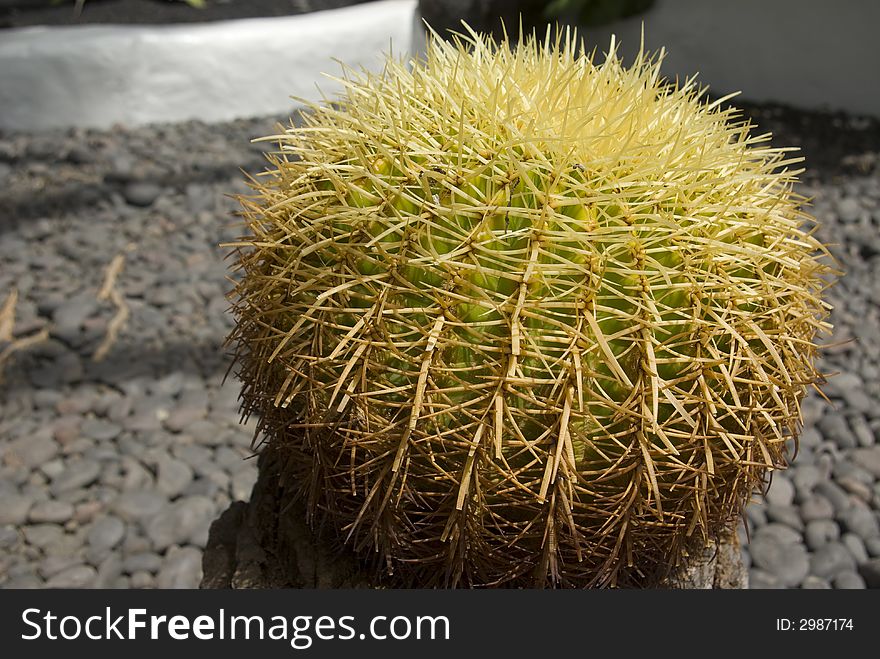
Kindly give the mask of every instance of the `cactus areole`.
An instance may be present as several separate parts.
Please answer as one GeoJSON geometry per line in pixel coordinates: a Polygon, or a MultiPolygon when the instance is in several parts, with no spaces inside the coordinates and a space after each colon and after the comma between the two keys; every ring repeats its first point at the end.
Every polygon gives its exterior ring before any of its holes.
{"type": "Polygon", "coordinates": [[[649,586],[680,560],[691,542],[713,537],[734,520],[768,472],[787,465],[787,443],[798,435],[801,397],[823,379],[814,366],[817,334],[827,332],[827,305],[820,299],[832,269],[795,192],[790,150],[772,147],[731,109],[707,100],[692,79],[677,87],[660,77],[660,57],[642,53],[627,68],[613,46],[600,62],[569,32],[512,45],[471,33],[453,43],[431,39],[426,59],[407,64],[390,59],[381,75],[348,72],[340,98],[312,105],[300,124],[269,138],[281,145],[243,203],[247,234],[234,245],[240,277],[231,296],[237,323],[232,335],[245,415],[256,412],[264,441],[287,456],[284,480],[300,490],[313,524],[333,529],[339,540],[377,568],[377,583],[423,586],[649,586]]]}

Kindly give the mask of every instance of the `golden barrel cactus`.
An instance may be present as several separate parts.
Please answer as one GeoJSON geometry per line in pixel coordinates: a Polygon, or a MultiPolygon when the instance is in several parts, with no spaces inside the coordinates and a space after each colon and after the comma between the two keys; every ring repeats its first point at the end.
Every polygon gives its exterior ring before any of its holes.
{"type": "Polygon", "coordinates": [[[390,59],[381,75],[347,73],[340,98],[311,106],[300,124],[271,137],[281,145],[251,195],[241,197],[248,233],[235,245],[240,278],[231,296],[237,321],[233,335],[245,414],[259,414],[259,432],[286,457],[285,477],[307,502],[311,523],[324,525],[378,568],[383,583],[426,586],[564,586],[651,585],[679,560],[690,539],[711,537],[737,517],[768,471],[786,466],[786,442],[799,431],[799,401],[817,381],[814,336],[827,328],[823,293],[831,268],[792,187],[796,175],[786,149],[772,147],[719,102],[708,102],[692,80],[676,87],[660,77],[660,59],[643,52],[626,68],[613,47],[600,64],[570,32],[544,38],[527,37],[517,47],[472,33],[452,43],[431,39],[426,59],[406,64],[390,59]]]}

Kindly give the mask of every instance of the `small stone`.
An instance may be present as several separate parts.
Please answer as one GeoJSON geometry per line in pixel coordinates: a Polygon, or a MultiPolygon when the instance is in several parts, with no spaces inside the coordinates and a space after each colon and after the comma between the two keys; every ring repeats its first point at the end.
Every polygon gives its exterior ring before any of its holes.
{"type": "Polygon", "coordinates": [[[93,523],[89,530],[87,538],[90,546],[99,550],[111,549],[121,542],[125,533],[125,525],[119,518],[112,516],[105,516],[93,523]]]}
{"type": "Polygon", "coordinates": [[[767,513],[768,519],[772,522],[783,524],[797,531],[802,531],[804,527],[804,523],[799,515],[798,510],[792,505],[779,506],[770,504],[767,508],[767,513]]]}
{"type": "Polygon", "coordinates": [[[196,422],[204,419],[207,413],[207,408],[203,406],[183,406],[183,405],[173,410],[165,420],[164,425],[168,430],[178,433],[184,430],[190,425],[196,422]]]}
{"type": "Polygon", "coordinates": [[[158,514],[166,505],[166,500],[161,494],[150,490],[135,490],[122,493],[112,505],[113,511],[122,519],[129,522],[146,519],[158,514]]]}
{"type": "Polygon", "coordinates": [[[766,535],[756,537],[751,543],[749,549],[754,565],[774,575],[783,586],[790,587],[798,586],[810,571],[810,562],[806,550],[802,544],[782,543],[766,535]]]}
{"type": "Polygon", "coordinates": [[[808,522],[805,528],[804,535],[805,543],[811,551],[815,551],[830,542],[838,540],[840,536],[840,529],[836,522],[830,519],[819,519],[808,522]]]}
{"type": "Polygon", "coordinates": [[[836,206],[837,214],[840,220],[847,223],[851,223],[858,222],[864,212],[857,198],[850,197],[844,197],[837,202],[836,206]]]}
{"type": "Polygon", "coordinates": [[[749,585],[749,589],[779,589],[784,587],[780,580],[770,573],[761,569],[752,567],[749,571],[749,576],[748,581],[749,585]]]}
{"type": "Polygon", "coordinates": [[[161,188],[155,184],[147,182],[133,182],[126,185],[123,190],[123,197],[130,205],[140,207],[147,207],[153,204],[162,192],[161,188]]]}
{"type": "Polygon", "coordinates": [[[60,540],[64,535],[64,531],[61,526],[54,524],[39,524],[35,525],[28,525],[21,528],[27,543],[36,547],[45,548],[60,540]]]}
{"type": "Polygon", "coordinates": [[[27,575],[19,577],[12,578],[1,585],[5,589],[19,590],[28,589],[39,589],[44,587],[44,583],[37,577],[32,575],[27,575]]]}
{"type": "Polygon", "coordinates": [[[20,539],[19,533],[11,526],[0,526],[0,549],[9,550],[16,546],[20,539]]]}
{"type": "Polygon", "coordinates": [[[50,479],[56,478],[58,476],[64,471],[65,465],[64,460],[60,458],[57,458],[45,463],[38,468],[40,472],[50,479]]]}
{"type": "Polygon", "coordinates": [[[34,392],[33,399],[33,404],[36,409],[51,409],[55,407],[62,398],[62,394],[54,389],[39,389],[34,392]]]}
{"type": "Polygon", "coordinates": [[[130,586],[134,589],[140,589],[155,588],[155,580],[152,574],[144,571],[140,571],[132,574],[130,578],[130,586]]]}
{"type": "Polygon", "coordinates": [[[203,446],[188,444],[177,444],[173,446],[172,451],[175,456],[189,465],[197,475],[206,477],[216,469],[213,450],[207,447],[203,446]]]}
{"type": "Polygon", "coordinates": [[[154,479],[152,474],[137,460],[127,455],[122,458],[121,465],[125,474],[121,484],[121,488],[126,491],[139,490],[148,490],[153,488],[154,484],[154,479]]]}
{"type": "Polygon", "coordinates": [[[91,439],[98,441],[110,441],[118,437],[122,430],[122,426],[107,420],[99,418],[89,418],[84,421],[81,426],[80,431],[82,435],[91,439]]]}
{"type": "Polygon", "coordinates": [[[789,506],[793,503],[795,491],[791,482],[782,473],[775,473],[765,497],[768,504],[774,506],[789,506]]]}
{"type": "Polygon", "coordinates": [[[53,494],[58,494],[72,490],[89,486],[97,479],[100,473],[100,465],[95,461],[86,459],[69,461],[67,467],[57,478],[52,480],[51,490],[53,494]]]}
{"type": "Polygon", "coordinates": [[[97,572],[93,567],[86,565],[76,565],[56,574],[46,582],[46,588],[84,588],[92,586],[97,576],[97,572]]]}
{"type": "Polygon", "coordinates": [[[82,565],[82,560],[80,556],[72,555],[50,555],[40,562],[38,569],[39,573],[44,579],[48,579],[54,575],[75,566],[82,565]]]}
{"type": "Polygon", "coordinates": [[[186,463],[182,461],[174,459],[166,454],[160,457],[157,462],[158,473],[156,482],[156,486],[158,490],[170,498],[175,498],[185,491],[188,485],[192,482],[194,474],[190,466],[186,463]]]}
{"type": "Polygon", "coordinates": [[[79,437],[80,429],[82,418],[76,415],[67,415],[59,418],[53,425],[53,436],[56,441],[63,446],[69,444],[79,437]]]}
{"type": "Polygon", "coordinates": [[[149,383],[148,384],[148,391],[152,394],[170,399],[178,396],[182,389],[184,382],[183,373],[176,371],[149,383]]]}
{"type": "Polygon", "coordinates": [[[201,551],[192,547],[172,548],[167,555],[156,579],[157,587],[167,589],[192,589],[197,588],[202,577],[201,551]]]}
{"type": "Polygon", "coordinates": [[[129,578],[127,575],[120,575],[114,582],[112,586],[113,589],[128,590],[132,588],[130,576],[129,578]]]}
{"type": "Polygon", "coordinates": [[[800,533],[787,525],[780,523],[771,522],[757,529],[754,535],[755,538],[764,537],[771,538],[776,542],[782,544],[796,544],[802,542],[802,537],[800,533]]]}
{"type": "Polygon", "coordinates": [[[162,564],[162,559],[158,554],[151,552],[142,552],[125,557],[123,561],[123,570],[129,574],[133,574],[137,572],[144,572],[157,573],[162,564]]]}
{"type": "Polygon", "coordinates": [[[875,436],[873,431],[863,415],[857,415],[849,419],[850,426],[855,435],[859,445],[863,447],[869,448],[875,445],[875,436]]]}
{"type": "Polygon", "coordinates": [[[814,495],[804,501],[800,507],[800,515],[803,521],[808,523],[815,520],[824,519],[832,519],[834,516],[834,509],[829,501],[825,498],[818,495],[814,495]]]}
{"type": "Polygon", "coordinates": [[[874,558],[880,557],[880,537],[873,537],[864,540],[864,544],[869,557],[874,558]]]}
{"type": "Polygon", "coordinates": [[[857,567],[855,561],[843,544],[839,542],[829,542],[815,551],[810,557],[810,573],[823,578],[832,578],[838,573],[844,570],[853,570],[857,567]]]}
{"type": "Polygon", "coordinates": [[[138,533],[139,529],[130,529],[123,542],[122,548],[124,555],[148,552],[150,552],[151,546],[149,539],[138,533]]]}
{"type": "Polygon", "coordinates": [[[74,513],[74,506],[68,502],[53,500],[46,501],[37,503],[29,510],[29,521],[33,523],[63,523],[73,518],[74,513]]]}
{"type": "Polygon", "coordinates": [[[110,588],[122,574],[122,560],[117,554],[109,554],[100,564],[97,569],[97,574],[94,581],[94,588],[110,588]]]}
{"type": "Polygon", "coordinates": [[[835,589],[865,589],[866,585],[865,581],[857,572],[849,570],[840,571],[834,578],[833,583],[835,589]]]}
{"type": "Polygon", "coordinates": [[[838,520],[843,530],[848,531],[857,535],[864,539],[880,535],[880,524],[872,511],[868,508],[854,507],[838,516],[838,520]]]}
{"type": "Polygon", "coordinates": [[[832,441],[839,449],[852,449],[858,447],[858,442],[851,430],[844,417],[839,413],[835,411],[831,411],[823,417],[818,426],[822,434],[826,439],[832,441]]]}
{"type": "Polygon", "coordinates": [[[869,485],[860,480],[849,476],[845,476],[836,479],[837,484],[848,493],[859,499],[864,503],[869,503],[873,495],[872,491],[869,485]]]}
{"type": "Polygon", "coordinates": [[[857,535],[853,533],[845,533],[841,538],[841,542],[847,549],[853,557],[857,564],[860,564],[870,560],[863,540],[857,535]]]}
{"type": "Polygon", "coordinates": [[[246,468],[240,469],[233,473],[231,481],[231,493],[234,500],[247,501],[249,500],[258,475],[255,466],[249,466],[246,468]]]}
{"type": "Polygon", "coordinates": [[[852,454],[852,460],[864,469],[872,474],[875,479],[880,479],[880,445],[869,448],[864,448],[856,449],[852,454]]]}
{"type": "Polygon", "coordinates": [[[880,589],[880,558],[874,558],[859,566],[858,572],[863,578],[868,588],[875,589],[880,589]]]}
{"type": "Polygon", "coordinates": [[[161,551],[175,544],[181,545],[187,542],[201,546],[206,544],[208,531],[216,513],[216,506],[209,498],[201,496],[192,496],[179,500],[149,521],[146,527],[146,532],[154,548],[161,551]]]}
{"type": "Polygon", "coordinates": [[[47,428],[46,433],[22,437],[9,443],[3,453],[3,461],[7,464],[13,466],[22,466],[30,470],[34,469],[57,456],[60,448],[58,444],[51,436],[51,428],[47,428]]]}
{"type": "Polygon", "coordinates": [[[756,503],[747,506],[745,511],[748,520],[751,524],[752,528],[763,526],[767,523],[766,506],[762,503],[756,503]]]}
{"type": "Polygon", "coordinates": [[[808,575],[801,584],[801,589],[831,589],[832,587],[830,583],[825,579],[823,579],[814,575],[808,575]]]}
{"type": "Polygon", "coordinates": [[[54,309],[52,316],[53,322],[57,329],[57,335],[66,337],[69,332],[78,333],[85,320],[96,312],[98,308],[98,299],[92,292],[81,292],[67,299],[54,309]]]}
{"type": "Polygon", "coordinates": [[[831,504],[836,514],[841,514],[846,511],[853,505],[849,495],[841,488],[832,481],[823,481],[816,486],[815,492],[826,498],[831,504]]]}
{"type": "Polygon", "coordinates": [[[218,446],[226,442],[228,434],[223,431],[214,423],[207,419],[201,419],[193,422],[186,427],[186,433],[198,444],[209,446],[218,446]]]}
{"type": "Polygon", "coordinates": [[[0,525],[21,525],[27,520],[30,509],[35,503],[32,497],[17,495],[9,495],[3,497],[0,507],[0,525]]]}

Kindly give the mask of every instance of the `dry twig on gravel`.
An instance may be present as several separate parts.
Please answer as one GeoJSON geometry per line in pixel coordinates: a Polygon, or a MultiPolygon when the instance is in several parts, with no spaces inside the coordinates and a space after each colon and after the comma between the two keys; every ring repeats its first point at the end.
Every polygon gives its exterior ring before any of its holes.
{"type": "Polygon", "coordinates": [[[111,320],[105,337],[93,354],[93,361],[101,361],[107,354],[115,342],[118,335],[130,315],[130,311],[122,295],[115,286],[116,281],[124,266],[125,258],[123,254],[117,254],[112,260],[107,268],[103,285],[98,294],[98,300],[110,299],[117,308],[117,312],[111,320]]]}

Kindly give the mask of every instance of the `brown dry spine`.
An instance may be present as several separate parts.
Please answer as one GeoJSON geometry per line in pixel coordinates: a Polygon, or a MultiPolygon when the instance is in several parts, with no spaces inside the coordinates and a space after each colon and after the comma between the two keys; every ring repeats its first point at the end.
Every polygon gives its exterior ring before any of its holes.
{"type": "Polygon", "coordinates": [[[386,583],[428,586],[605,586],[655,583],[674,564],[691,538],[711,536],[733,520],[768,471],[786,466],[786,440],[798,433],[800,398],[822,378],[814,367],[816,333],[829,331],[822,295],[831,269],[792,188],[797,161],[716,103],[706,103],[692,79],[677,88],[660,79],[660,58],[641,53],[628,70],[612,50],[599,65],[570,32],[529,39],[515,49],[472,34],[454,44],[432,38],[426,63],[389,62],[381,75],[347,73],[341,100],[311,106],[303,124],[272,137],[281,145],[251,196],[241,198],[248,234],[233,246],[242,276],[231,297],[238,322],[233,333],[245,415],[259,414],[259,433],[289,453],[288,476],[298,483],[314,524],[328,523],[378,567],[386,583]]]}

